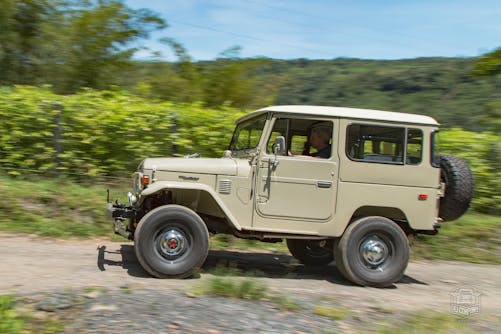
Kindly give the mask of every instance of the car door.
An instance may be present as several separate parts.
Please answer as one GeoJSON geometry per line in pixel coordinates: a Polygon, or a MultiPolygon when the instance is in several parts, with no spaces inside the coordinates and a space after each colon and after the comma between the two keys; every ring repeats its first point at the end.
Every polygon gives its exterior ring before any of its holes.
{"type": "MultiPolygon", "coordinates": [[[[277,118],[274,122],[274,126],[268,140],[266,150],[263,150],[259,158],[256,185],[256,213],[263,218],[275,218],[308,221],[327,221],[333,216],[335,209],[338,163],[338,157],[336,148],[337,142],[336,121],[328,120],[289,118],[277,118]],[[315,148],[302,153],[305,142],[309,137],[312,127],[320,123],[331,128],[329,143],[331,149],[330,156],[326,158],[308,156],[307,154],[315,154],[315,148]],[[275,138],[280,135],[285,136],[289,155],[274,155],[272,146],[275,138]]],[[[259,228],[259,218],[254,226],[259,228]]]]}

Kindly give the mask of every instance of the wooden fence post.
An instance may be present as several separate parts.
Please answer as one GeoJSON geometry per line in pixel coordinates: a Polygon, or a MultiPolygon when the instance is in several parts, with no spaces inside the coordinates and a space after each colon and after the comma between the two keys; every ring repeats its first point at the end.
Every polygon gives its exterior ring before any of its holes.
{"type": "Polygon", "coordinates": [[[63,151],[61,140],[62,131],[61,124],[61,114],[63,110],[63,106],[57,102],[53,104],[52,108],[55,112],[54,121],[54,136],[53,136],[55,152],[55,176],[59,178],[61,175],[61,160],[60,156],[62,155],[63,151]]]}

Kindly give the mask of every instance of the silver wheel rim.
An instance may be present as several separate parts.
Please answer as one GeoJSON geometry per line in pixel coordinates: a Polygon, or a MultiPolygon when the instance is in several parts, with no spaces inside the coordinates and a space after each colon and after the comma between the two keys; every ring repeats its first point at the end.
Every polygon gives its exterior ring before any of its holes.
{"type": "Polygon", "coordinates": [[[389,248],[387,244],[383,239],[376,235],[371,235],[363,240],[360,247],[360,253],[365,265],[369,268],[375,269],[379,267],[385,263],[390,256],[390,252],[389,248]]]}
{"type": "Polygon", "coordinates": [[[159,254],[168,259],[171,260],[177,259],[185,253],[189,246],[188,241],[184,232],[178,229],[169,229],[159,234],[156,239],[156,244],[159,254]]]}

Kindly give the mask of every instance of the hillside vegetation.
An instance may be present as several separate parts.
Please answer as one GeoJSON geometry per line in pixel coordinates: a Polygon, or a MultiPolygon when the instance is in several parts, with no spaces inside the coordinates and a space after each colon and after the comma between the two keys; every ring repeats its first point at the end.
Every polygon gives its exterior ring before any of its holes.
{"type": "Polygon", "coordinates": [[[122,86],[143,96],[183,102],[204,101],[205,105],[214,106],[225,104],[246,108],[261,107],[268,104],[307,104],[369,108],[423,114],[433,116],[446,127],[456,126],[475,131],[490,129],[500,130],[498,121],[501,114],[501,105],[494,101],[501,101],[501,77],[486,78],[473,75],[475,59],[452,58],[429,58],[389,61],[346,59],[322,60],[286,60],[222,58],[211,62],[147,63],[135,63],[120,81],[122,86]],[[191,75],[187,76],[187,67],[191,75]]]}

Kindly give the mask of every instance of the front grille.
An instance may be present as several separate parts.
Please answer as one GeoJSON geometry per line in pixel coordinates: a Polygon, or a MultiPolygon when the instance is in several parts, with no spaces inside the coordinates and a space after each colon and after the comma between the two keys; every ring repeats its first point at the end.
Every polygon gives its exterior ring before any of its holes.
{"type": "Polygon", "coordinates": [[[231,192],[231,187],[232,185],[231,180],[225,179],[223,179],[219,181],[219,193],[222,194],[230,194],[231,192]]]}

